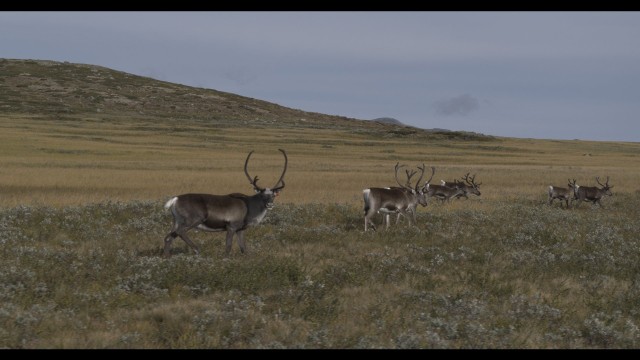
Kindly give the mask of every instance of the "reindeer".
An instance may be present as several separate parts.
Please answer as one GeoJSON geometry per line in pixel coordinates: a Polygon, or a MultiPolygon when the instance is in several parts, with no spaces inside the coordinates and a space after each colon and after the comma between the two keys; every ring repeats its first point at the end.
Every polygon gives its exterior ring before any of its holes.
{"type": "Polygon", "coordinates": [[[590,201],[594,204],[600,205],[600,207],[605,208],[601,203],[602,197],[606,195],[608,196],[612,196],[612,192],[609,190],[614,187],[609,184],[609,178],[608,175],[605,184],[603,184],[599,181],[599,177],[595,178],[597,183],[601,186],[601,188],[595,187],[588,187],[575,185],[574,190],[574,198],[577,202],[576,207],[583,201],[590,201]]]}
{"type": "Polygon", "coordinates": [[[440,185],[453,188],[462,188],[464,191],[464,193],[455,195],[454,198],[459,199],[457,198],[463,197],[468,200],[468,193],[470,193],[479,196],[482,194],[479,190],[479,186],[483,183],[475,183],[475,173],[470,179],[469,174],[471,173],[468,173],[462,178],[465,182],[460,181],[456,179],[454,182],[449,182],[442,180],[440,185]]]}
{"type": "Polygon", "coordinates": [[[251,177],[248,172],[247,166],[253,151],[249,152],[244,165],[244,172],[256,193],[252,196],[236,193],[225,195],[198,194],[190,193],[172,197],[165,205],[165,209],[170,209],[173,215],[173,226],[171,232],[164,238],[164,257],[170,257],[170,249],[172,241],[179,236],[199,255],[199,247],[187,236],[187,232],[194,228],[210,232],[226,231],[226,255],[230,253],[233,240],[233,236],[237,234],[238,244],[242,253],[247,252],[244,240],[244,231],[249,227],[259,224],[265,216],[268,210],[273,208],[275,198],[285,186],[284,178],[287,168],[288,159],[284,150],[278,149],[285,157],[284,169],[279,179],[272,188],[262,188],[257,185],[258,177],[251,177]]]}
{"type": "Polygon", "coordinates": [[[552,205],[553,200],[557,199],[560,200],[560,205],[562,208],[562,202],[565,201],[567,210],[570,204],[574,199],[575,195],[576,181],[574,178],[573,180],[569,179],[567,188],[563,187],[554,186],[550,185],[548,189],[548,204],[552,205]]]}
{"type": "MultiPolygon", "coordinates": [[[[465,195],[466,189],[462,183],[453,183],[457,184],[452,187],[443,185],[431,184],[427,181],[423,187],[423,190],[427,196],[431,197],[435,197],[439,199],[444,203],[445,201],[449,202],[452,197],[457,197],[465,195]]],[[[435,169],[436,168],[432,167],[432,172],[435,173],[435,169]]]]}
{"type": "Polygon", "coordinates": [[[415,172],[409,173],[407,170],[407,181],[406,185],[401,184],[397,177],[398,169],[401,167],[398,162],[395,167],[395,179],[400,187],[395,187],[379,188],[375,187],[363,189],[365,223],[364,228],[367,232],[369,224],[375,231],[376,227],[371,218],[377,213],[382,213],[384,217],[385,229],[389,229],[390,218],[390,214],[397,213],[396,224],[397,224],[401,215],[411,214],[409,218],[409,225],[416,225],[416,208],[419,203],[422,207],[427,206],[427,201],[425,195],[419,187],[419,183],[423,179],[425,167],[424,164],[417,168],[422,172],[416,184],[412,189],[410,180],[415,172]]]}

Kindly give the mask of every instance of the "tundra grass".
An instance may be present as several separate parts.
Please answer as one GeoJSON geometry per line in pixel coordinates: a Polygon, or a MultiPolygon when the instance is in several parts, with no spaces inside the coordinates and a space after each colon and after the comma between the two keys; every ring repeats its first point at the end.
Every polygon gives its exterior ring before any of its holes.
{"type": "Polygon", "coordinates": [[[326,129],[217,128],[194,122],[184,122],[90,119],[69,119],[63,120],[18,116],[0,118],[0,186],[2,190],[2,206],[37,204],[56,206],[73,205],[106,201],[151,200],[186,192],[227,193],[253,191],[243,171],[244,160],[249,151],[256,150],[249,165],[250,175],[260,177],[260,186],[273,186],[282,171],[283,159],[277,148],[285,149],[290,157],[283,200],[295,203],[325,203],[344,202],[354,205],[361,203],[361,192],[365,187],[394,185],[393,168],[397,162],[413,167],[423,164],[437,168],[433,181],[458,179],[467,173],[476,174],[476,181],[481,183],[482,199],[508,199],[515,196],[544,197],[549,185],[565,186],[568,178],[576,179],[579,186],[594,186],[596,175],[603,181],[609,176],[615,194],[639,191],[640,143],[535,140],[499,138],[489,141],[455,141],[424,137],[374,135],[326,129]]]}
{"type": "Polygon", "coordinates": [[[60,121],[18,116],[0,118],[0,187],[2,191],[0,225],[0,348],[193,348],[450,349],[592,348],[625,349],[640,347],[639,279],[640,239],[639,143],[499,139],[478,142],[363,134],[328,129],[208,128],[199,123],[75,120],[60,121]],[[224,256],[224,234],[193,231],[192,239],[202,248],[198,257],[179,239],[175,239],[170,260],[161,257],[163,241],[172,221],[162,205],[170,196],[184,192],[251,193],[242,167],[248,151],[255,150],[248,168],[262,186],[272,186],[282,171],[283,159],[277,148],[284,148],[289,156],[286,186],[262,224],[247,230],[248,254],[241,254],[235,242],[230,255],[224,256]],[[417,227],[408,227],[405,219],[387,231],[363,232],[362,188],[393,185],[394,163],[436,166],[435,182],[474,173],[483,195],[444,203],[433,201],[417,210],[417,227]],[[585,203],[568,210],[546,204],[547,187],[575,178],[579,185],[595,185],[595,176],[609,177],[614,196],[603,199],[604,208],[585,203]]]}
{"type": "Polygon", "coordinates": [[[418,227],[394,226],[390,230],[363,233],[361,208],[343,204],[281,203],[269,213],[263,224],[247,231],[248,254],[241,254],[235,242],[230,256],[224,257],[224,234],[193,232],[193,238],[202,248],[201,256],[194,255],[182,241],[175,241],[171,259],[162,259],[162,240],[169,228],[170,215],[164,212],[161,201],[127,201],[63,207],[19,206],[1,211],[0,284],[0,347],[14,348],[488,348],[636,348],[640,345],[639,280],[639,194],[616,197],[605,210],[586,206],[568,211],[524,198],[492,204],[461,200],[448,205],[432,204],[418,212],[418,227]]]}

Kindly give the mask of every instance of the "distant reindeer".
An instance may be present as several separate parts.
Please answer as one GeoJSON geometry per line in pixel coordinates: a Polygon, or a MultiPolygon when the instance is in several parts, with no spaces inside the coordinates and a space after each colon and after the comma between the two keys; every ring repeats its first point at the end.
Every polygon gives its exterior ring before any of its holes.
{"type": "Polygon", "coordinates": [[[389,229],[390,217],[391,214],[397,214],[396,223],[397,224],[401,215],[412,214],[408,217],[409,221],[409,225],[416,225],[416,208],[419,203],[422,206],[427,206],[427,200],[422,190],[419,185],[424,176],[425,166],[417,167],[421,172],[420,177],[413,188],[409,179],[416,173],[407,171],[407,183],[402,185],[398,179],[398,169],[401,167],[398,162],[395,167],[395,179],[400,187],[392,187],[382,188],[376,187],[368,188],[363,190],[365,223],[364,228],[367,232],[369,224],[375,231],[376,227],[371,218],[377,213],[382,213],[384,218],[385,229],[389,229]]]}
{"type": "Polygon", "coordinates": [[[467,173],[463,178],[464,182],[457,180],[457,179],[452,182],[441,180],[441,185],[452,188],[461,188],[465,191],[461,194],[454,195],[454,198],[458,198],[463,197],[468,200],[468,194],[470,193],[479,196],[482,194],[479,190],[479,186],[483,183],[475,183],[475,173],[472,177],[468,177],[470,173],[467,173]]]}
{"type": "Polygon", "coordinates": [[[173,226],[171,232],[164,238],[164,257],[170,257],[170,249],[172,241],[179,235],[195,252],[199,255],[199,247],[186,235],[188,231],[194,228],[211,232],[226,231],[226,254],[229,254],[232,246],[233,236],[237,234],[239,247],[242,253],[247,252],[244,240],[244,231],[250,226],[259,224],[265,216],[268,210],[272,209],[274,205],[274,199],[285,186],[284,178],[287,168],[288,159],[284,150],[280,149],[285,159],[284,169],[279,179],[272,188],[262,188],[257,185],[258,177],[251,178],[247,170],[247,165],[253,151],[249,152],[244,165],[244,172],[257,194],[251,196],[238,193],[223,195],[197,194],[190,193],[172,197],[165,205],[165,209],[170,209],[173,215],[173,226]]]}
{"type": "Polygon", "coordinates": [[[451,198],[459,197],[464,195],[465,191],[463,188],[457,187],[449,187],[441,185],[425,184],[425,193],[430,197],[434,197],[442,201],[442,203],[449,202],[451,198]]]}
{"type": "Polygon", "coordinates": [[[595,204],[597,203],[600,207],[604,207],[601,203],[602,197],[606,195],[608,196],[612,196],[612,192],[609,190],[614,187],[609,184],[609,178],[608,175],[605,184],[603,184],[599,181],[599,177],[595,178],[597,183],[601,186],[601,188],[595,187],[590,187],[580,186],[576,185],[574,189],[574,197],[577,202],[576,207],[583,201],[589,201],[595,204]]]}
{"type": "MultiPolygon", "coordinates": [[[[423,187],[425,194],[429,197],[434,197],[440,199],[444,203],[445,201],[449,202],[452,197],[461,196],[465,194],[466,189],[461,185],[465,185],[460,183],[454,183],[453,187],[443,185],[431,184],[427,181],[423,187]]],[[[432,172],[435,173],[435,169],[436,168],[432,167],[432,172]]]]}
{"type": "Polygon", "coordinates": [[[575,196],[576,181],[574,178],[573,180],[569,179],[567,187],[562,187],[554,186],[550,185],[548,189],[548,204],[552,205],[553,200],[557,199],[560,200],[560,206],[562,207],[563,200],[566,204],[566,208],[568,209],[575,196]]]}

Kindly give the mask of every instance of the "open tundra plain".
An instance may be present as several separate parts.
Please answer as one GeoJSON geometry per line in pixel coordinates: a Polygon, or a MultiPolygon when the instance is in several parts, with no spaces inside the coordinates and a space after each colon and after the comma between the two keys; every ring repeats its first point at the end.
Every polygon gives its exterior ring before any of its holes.
{"type": "MultiPolygon", "coordinates": [[[[301,117],[281,124],[277,120],[222,122],[196,116],[158,117],[137,109],[127,116],[104,109],[49,111],[45,104],[25,112],[17,99],[4,97],[0,119],[0,348],[225,348],[324,348],[465,348],[640,348],[640,143],[512,139],[453,132],[433,133],[346,119],[333,123],[301,117]],[[261,186],[272,186],[282,172],[283,160],[278,148],[286,150],[289,159],[284,188],[261,224],[246,230],[247,254],[241,254],[235,241],[229,256],[225,256],[224,233],[189,232],[202,251],[196,256],[179,237],[173,242],[171,258],[162,258],[163,240],[171,228],[172,216],[163,206],[170,197],[184,193],[254,193],[242,169],[248,152],[255,149],[248,167],[261,186]],[[381,214],[373,218],[379,230],[364,232],[363,188],[396,185],[393,168],[397,162],[413,169],[422,164],[436,169],[432,184],[474,173],[482,194],[443,203],[431,198],[427,207],[418,206],[416,227],[408,227],[406,217],[384,231],[381,214]],[[614,195],[602,198],[602,207],[585,202],[565,210],[558,202],[548,205],[548,185],[565,186],[570,178],[582,186],[594,186],[608,178],[614,195]]],[[[6,90],[34,89],[35,85],[10,82],[28,76],[22,71],[2,83],[6,90]]]]}

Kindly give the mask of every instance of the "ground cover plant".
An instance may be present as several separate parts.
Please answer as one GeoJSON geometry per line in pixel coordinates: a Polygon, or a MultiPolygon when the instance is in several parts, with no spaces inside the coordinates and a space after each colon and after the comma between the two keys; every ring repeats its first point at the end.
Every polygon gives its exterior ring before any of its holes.
{"type": "MultiPolygon", "coordinates": [[[[38,73],[35,84],[33,68],[21,68],[1,85],[10,90],[0,97],[0,348],[191,348],[237,349],[256,348],[353,349],[586,348],[627,349],[640,347],[640,187],[640,143],[514,139],[459,133],[433,133],[398,127],[317,119],[302,120],[297,112],[282,113],[287,124],[268,117],[278,109],[257,102],[253,105],[270,111],[253,112],[237,122],[220,115],[209,119],[197,111],[183,116],[162,107],[128,111],[124,99],[110,112],[108,97],[100,89],[49,85],[52,74],[38,73]],[[196,256],[179,238],[174,241],[171,258],[162,258],[163,239],[171,227],[171,214],[162,207],[170,197],[187,192],[253,194],[242,169],[246,155],[253,149],[251,172],[264,184],[275,184],[283,169],[279,148],[285,149],[289,160],[284,189],[261,224],[246,231],[248,254],[241,254],[235,242],[229,257],[224,254],[224,233],[189,233],[202,252],[196,256]],[[394,166],[398,162],[416,170],[419,165],[436,168],[433,183],[475,174],[482,194],[444,203],[432,200],[417,210],[417,226],[407,226],[407,218],[383,231],[380,216],[373,217],[380,230],[364,232],[363,188],[395,185],[394,166]],[[565,186],[569,178],[584,186],[597,186],[595,178],[610,179],[614,196],[605,196],[600,207],[586,202],[568,209],[548,202],[548,185],[565,186]],[[78,91],[67,112],[60,110],[60,101],[21,100],[22,90],[38,88],[45,95],[63,91],[78,91]],[[82,100],[90,89],[101,113],[82,100]]],[[[189,98],[181,107],[209,93],[167,86],[173,93],[158,104],[181,95],[189,98]]],[[[150,94],[165,94],[155,83],[139,83],[150,94]]],[[[235,97],[232,109],[250,106],[235,97]]],[[[62,67],[69,79],[78,73],[62,67]]],[[[115,74],[110,87],[122,85],[115,74]]],[[[88,69],[82,77],[100,75],[88,69]]]]}

